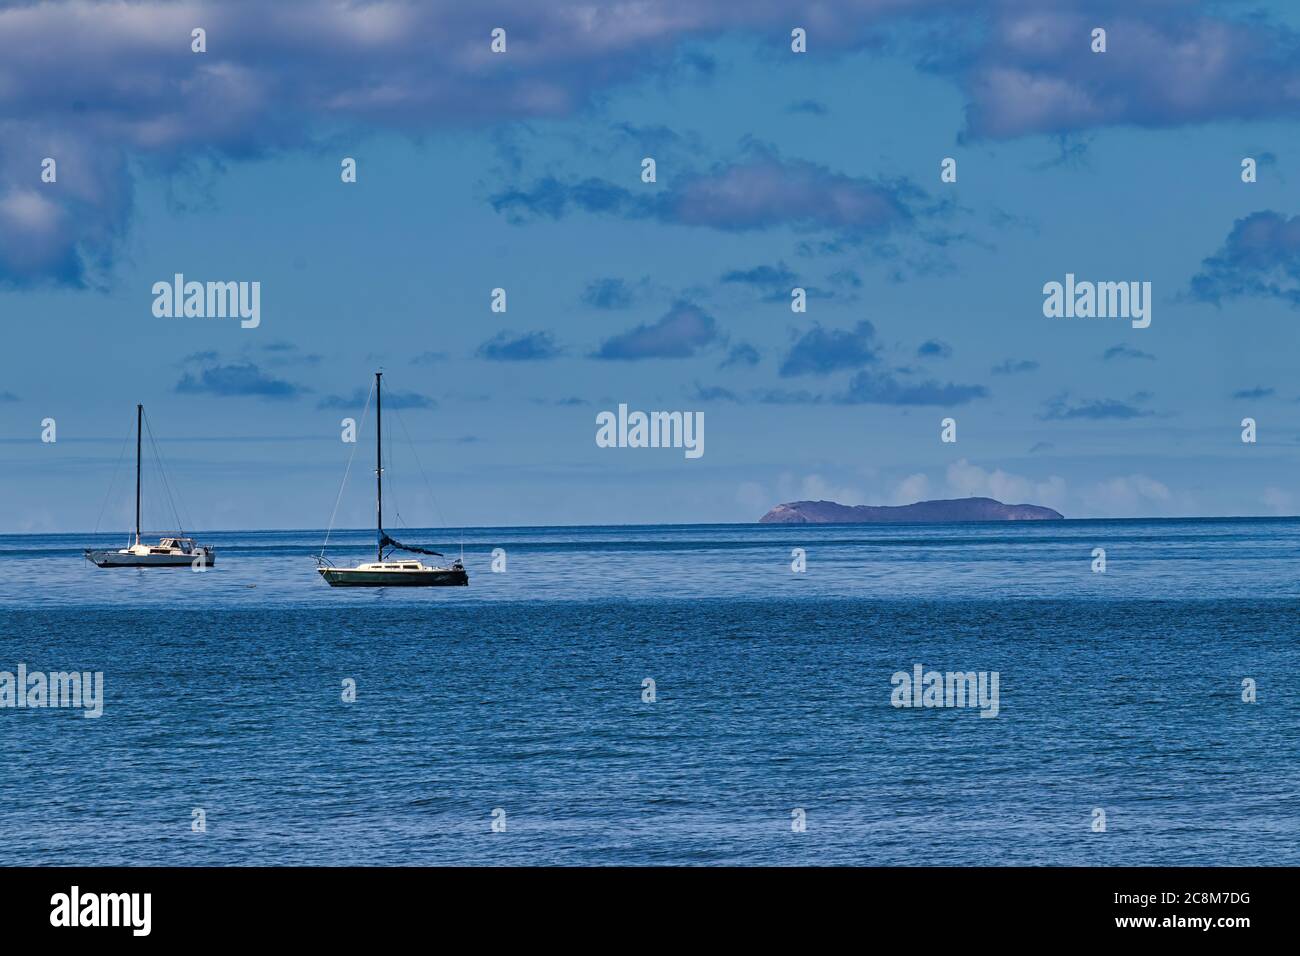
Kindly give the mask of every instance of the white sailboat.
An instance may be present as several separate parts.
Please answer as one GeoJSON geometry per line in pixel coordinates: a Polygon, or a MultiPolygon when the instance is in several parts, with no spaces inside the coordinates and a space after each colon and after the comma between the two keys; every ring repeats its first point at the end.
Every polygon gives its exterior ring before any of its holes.
{"type": "Polygon", "coordinates": [[[215,561],[215,549],[197,544],[192,537],[185,536],[183,532],[161,537],[158,544],[146,544],[141,539],[141,445],[143,414],[143,404],[137,404],[136,502],[134,539],[132,545],[120,550],[84,549],[85,557],[101,568],[130,567],[195,567],[212,566],[215,561]]]}
{"type": "Polygon", "coordinates": [[[403,544],[390,537],[383,529],[382,401],[382,372],[375,372],[376,430],[377,560],[352,567],[336,567],[324,557],[324,547],[317,559],[318,571],[324,580],[333,587],[444,586],[467,586],[470,580],[461,560],[454,560],[446,567],[425,565],[419,558],[392,560],[391,553],[397,551],[443,557],[439,552],[403,544]]]}

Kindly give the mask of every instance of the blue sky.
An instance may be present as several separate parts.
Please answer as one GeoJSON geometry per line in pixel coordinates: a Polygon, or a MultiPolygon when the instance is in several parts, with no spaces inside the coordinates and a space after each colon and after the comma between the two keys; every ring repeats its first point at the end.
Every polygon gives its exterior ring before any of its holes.
{"type": "MultiPolygon", "coordinates": [[[[129,473],[99,515],[138,401],[145,403],[190,524],[197,528],[318,527],[327,522],[350,450],[338,427],[381,364],[400,411],[392,474],[407,525],[752,521],[777,502],[811,497],[877,505],[974,494],[1054,506],[1069,516],[1296,514],[1300,411],[1295,324],[1300,318],[1300,132],[1300,22],[1287,6],[1250,3],[1081,4],[865,2],[817,8],[774,2],[748,13],[726,3],[574,4],[282,4],[269,15],[248,4],[62,3],[0,7],[0,305],[6,339],[0,363],[0,529],[31,532],[123,527],[130,521],[129,473]],[[706,451],[597,448],[595,415],[622,402],[635,409],[704,411],[706,451]],[[153,316],[151,286],[180,272],[190,279],[261,282],[261,323],[153,316]],[[1153,323],[1044,317],[1042,285],[1065,278],[1153,283],[1153,323]],[[790,29],[808,29],[808,53],[790,52],[790,29]],[[807,313],[790,311],[791,287],[808,289],[807,313]],[[958,442],[940,443],[940,420],[957,419],[958,442]],[[358,182],[340,182],[342,157],[357,159],[358,182]],[[207,53],[190,52],[192,27],[207,29],[207,53]],[[1258,421],[1258,443],[1240,442],[1243,417],[1258,421]],[[1241,182],[1242,157],[1258,160],[1258,182],[1241,182]],[[495,26],[507,29],[507,53],[488,50],[495,26]],[[944,157],[957,159],[957,183],[939,181],[944,157]],[[45,417],[58,421],[58,442],[39,442],[45,417]],[[1107,28],[1107,52],[1088,49],[1095,26],[1107,28]],[[59,161],[56,183],[39,178],[45,156],[59,161]],[[416,458],[435,486],[436,508],[424,493],[416,458]],[[507,312],[490,310],[495,287],[507,289],[507,312]],[[645,156],[656,159],[657,182],[640,180],[645,156]]],[[[354,471],[339,522],[361,528],[371,522],[368,471],[354,471]]]]}

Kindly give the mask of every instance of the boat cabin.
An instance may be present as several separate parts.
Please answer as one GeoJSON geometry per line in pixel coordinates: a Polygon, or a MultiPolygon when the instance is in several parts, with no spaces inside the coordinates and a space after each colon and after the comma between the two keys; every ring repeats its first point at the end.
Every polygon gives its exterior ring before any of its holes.
{"type": "Polygon", "coordinates": [[[191,554],[194,550],[194,539],[187,537],[166,537],[162,538],[158,546],[150,548],[151,553],[168,553],[177,550],[185,554],[191,554]]]}

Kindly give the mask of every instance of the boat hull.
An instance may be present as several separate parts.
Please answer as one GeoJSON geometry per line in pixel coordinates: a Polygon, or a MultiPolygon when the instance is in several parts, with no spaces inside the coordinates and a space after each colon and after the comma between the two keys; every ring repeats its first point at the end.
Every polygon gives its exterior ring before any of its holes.
{"type": "Polygon", "coordinates": [[[86,550],[86,557],[99,567],[104,568],[131,567],[192,567],[201,556],[202,563],[208,567],[215,565],[215,554],[212,552],[188,554],[137,554],[131,552],[86,550]]]}
{"type": "Polygon", "coordinates": [[[327,583],[334,587],[413,587],[468,586],[468,573],[463,569],[453,569],[433,568],[415,571],[328,568],[324,567],[317,569],[327,583]]]}

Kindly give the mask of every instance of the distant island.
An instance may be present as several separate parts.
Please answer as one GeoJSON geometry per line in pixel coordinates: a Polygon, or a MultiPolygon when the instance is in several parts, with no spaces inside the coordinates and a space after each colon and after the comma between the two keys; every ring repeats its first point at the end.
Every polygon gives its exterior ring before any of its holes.
{"type": "Polygon", "coordinates": [[[874,523],[935,523],[1064,519],[1062,514],[1050,508],[1027,504],[1008,505],[984,496],[957,499],[924,501],[902,506],[850,506],[828,501],[801,501],[778,504],[759,519],[759,523],[784,524],[874,523]]]}

